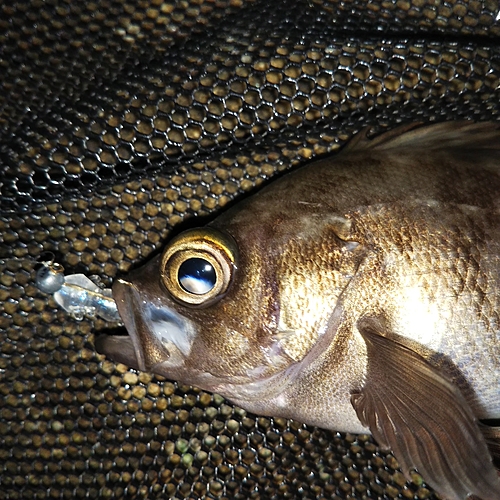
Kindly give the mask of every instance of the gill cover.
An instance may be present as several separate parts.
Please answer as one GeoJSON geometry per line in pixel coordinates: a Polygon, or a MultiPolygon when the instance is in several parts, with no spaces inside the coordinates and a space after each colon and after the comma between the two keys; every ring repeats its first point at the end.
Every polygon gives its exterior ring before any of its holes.
{"type": "Polygon", "coordinates": [[[174,238],[161,257],[160,268],[160,274],[162,283],[174,300],[184,305],[193,306],[207,306],[222,298],[225,294],[234,277],[237,268],[238,252],[236,243],[231,236],[211,227],[205,227],[185,231],[174,238]]]}

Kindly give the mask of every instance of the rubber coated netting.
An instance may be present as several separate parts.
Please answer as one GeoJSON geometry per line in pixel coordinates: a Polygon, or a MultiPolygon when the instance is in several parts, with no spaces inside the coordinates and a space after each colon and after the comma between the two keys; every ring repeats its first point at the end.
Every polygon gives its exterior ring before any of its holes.
{"type": "Polygon", "coordinates": [[[115,364],[94,352],[94,336],[117,326],[98,320],[76,321],[34,286],[33,271],[42,252],[53,252],[68,273],[96,274],[106,286],[163,247],[170,231],[189,216],[214,214],[230,201],[290,167],[335,151],[358,130],[368,124],[379,130],[404,122],[461,119],[499,119],[500,29],[498,0],[176,0],[99,0],[84,2],[65,0],[5,1],[0,4],[0,354],[0,499],[203,498],[418,499],[435,498],[418,475],[407,484],[393,457],[379,450],[370,438],[328,432],[283,419],[260,418],[232,406],[219,397],[115,364]]]}

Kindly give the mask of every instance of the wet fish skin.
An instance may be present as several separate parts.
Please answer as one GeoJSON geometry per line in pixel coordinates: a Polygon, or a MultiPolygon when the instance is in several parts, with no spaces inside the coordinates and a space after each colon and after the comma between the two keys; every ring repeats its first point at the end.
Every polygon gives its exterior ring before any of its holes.
{"type": "Polygon", "coordinates": [[[238,260],[224,296],[204,307],[184,304],[162,283],[162,258],[157,258],[114,285],[114,297],[130,335],[126,340],[110,337],[99,339],[99,350],[128,365],[217,392],[254,413],[295,418],[309,424],[341,431],[372,432],[382,447],[392,449],[405,474],[415,466],[433,488],[449,500],[464,500],[469,493],[485,500],[500,499],[499,480],[476,419],[500,418],[500,133],[498,123],[475,124],[459,122],[412,129],[402,128],[370,141],[363,132],[339,156],[314,163],[285,176],[218,217],[209,227],[220,232],[221,249],[228,237],[238,248],[238,260]]]}

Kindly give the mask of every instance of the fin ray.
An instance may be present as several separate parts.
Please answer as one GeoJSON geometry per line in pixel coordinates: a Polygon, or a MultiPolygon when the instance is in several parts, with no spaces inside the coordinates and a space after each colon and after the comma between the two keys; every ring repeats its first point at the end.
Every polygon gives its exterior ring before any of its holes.
{"type": "Polygon", "coordinates": [[[341,152],[352,152],[370,150],[404,149],[408,148],[426,151],[449,149],[452,153],[467,150],[472,150],[476,152],[482,150],[500,150],[500,123],[493,122],[450,121],[441,123],[425,124],[418,122],[403,125],[383,133],[372,139],[368,139],[369,128],[365,128],[356,134],[341,152]]]}
{"type": "Polygon", "coordinates": [[[365,320],[359,323],[359,330],[366,342],[368,353],[368,370],[365,385],[360,391],[353,393],[351,401],[361,422],[368,427],[379,444],[384,448],[391,449],[407,478],[411,469],[415,468],[434,489],[448,500],[463,500],[472,493],[483,500],[497,500],[500,496],[500,481],[491,460],[485,440],[469,405],[459,389],[418,354],[398,341],[385,337],[378,321],[365,320]]]}

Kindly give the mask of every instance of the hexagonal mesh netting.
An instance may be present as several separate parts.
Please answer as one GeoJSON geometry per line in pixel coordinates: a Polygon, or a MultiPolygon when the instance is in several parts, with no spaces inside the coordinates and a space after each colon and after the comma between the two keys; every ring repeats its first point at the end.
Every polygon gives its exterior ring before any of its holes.
{"type": "Polygon", "coordinates": [[[164,244],[170,231],[188,216],[209,214],[278,173],[320,155],[334,152],[362,126],[391,127],[401,122],[469,118],[478,120],[499,119],[500,25],[497,0],[274,0],[184,0],[180,1],[104,0],[85,2],[29,0],[0,4],[0,127],[0,298],[1,302],[0,413],[0,498],[381,498],[422,499],[434,496],[418,476],[407,484],[392,455],[380,452],[370,438],[336,434],[282,419],[260,418],[227,404],[222,398],[115,365],[95,353],[93,335],[113,326],[98,320],[75,321],[38,290],[33,283],[33,269],[41,253],[51,251],[67,271],[99,276],[105,284],[143,262],[164,244]]]}

